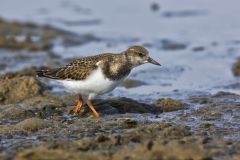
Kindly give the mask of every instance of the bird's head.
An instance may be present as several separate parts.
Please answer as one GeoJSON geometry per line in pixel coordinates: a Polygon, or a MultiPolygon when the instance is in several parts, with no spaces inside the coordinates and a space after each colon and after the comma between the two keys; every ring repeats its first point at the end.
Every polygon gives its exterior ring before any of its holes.
{"type": "Polygon", "coordinates": [[[159,63],[150,57],[148,51],[144,47],[138,46],[133,46],[129,48],[125,52],[128,57],[130,61],[133,65],[134,67],[137,66],[138,66],[145,63],[150,63],[161,66],[159,63]]]}

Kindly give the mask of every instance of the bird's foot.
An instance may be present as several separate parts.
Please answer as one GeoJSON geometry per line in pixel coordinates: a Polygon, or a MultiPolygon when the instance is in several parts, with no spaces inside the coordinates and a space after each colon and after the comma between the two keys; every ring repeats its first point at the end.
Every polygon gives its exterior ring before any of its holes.
{"type": "Polygon", "coordinates": [[[90,100],[87,100],[87,104],[92,111],[96,119],[96,122],[99,122],[100,118],[99,114],[95,109],[93,105],[90,100]]]}
{"type": "Polygon", "coordinates": [[[77,103],[75,109],[74,108],[74,113],[77,114],[79,113],[83,105],[83,101],[81,96],[79,96],[79,100],[78,98],[77,103]]]}

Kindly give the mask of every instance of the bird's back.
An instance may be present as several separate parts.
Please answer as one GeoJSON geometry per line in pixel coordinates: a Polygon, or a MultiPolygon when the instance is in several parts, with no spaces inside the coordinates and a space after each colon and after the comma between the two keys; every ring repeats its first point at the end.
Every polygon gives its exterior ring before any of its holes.
{"type": "Polygon", "coordinates": [[[83,80],[87,78],[92,72],[93,71],[98,68],[97,63],[100,61],[107,61],[113,57],[111,56],[115,55],[110,53],[106,53],[104,54],[100,54],[98,55],[85,57],[77,59],[71,62],[65,66],[57,68],[49,69],[45,70],[41,70],[37,71],[37,75],[40,77],[45,77],[53,79],[63,80],[67,79],[76,80],[83,80]]]}

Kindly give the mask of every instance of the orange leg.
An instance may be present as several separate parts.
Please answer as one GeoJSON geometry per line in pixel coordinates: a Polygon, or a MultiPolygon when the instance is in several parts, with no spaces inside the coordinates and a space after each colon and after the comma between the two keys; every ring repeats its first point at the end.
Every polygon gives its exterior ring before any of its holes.
{"type": "Polygon", "coordinates": [[[76,108],[75,106],[75,111],[73,112],[78,113],[79,113],[81,108],[82,108],[83,104],[83,100],[81,95],[80,95],[77,101],[76,108]]]}
{"type": "Polygon", "coordinates": [[[99,116],[100,118],[99,114],[95,109],[90,100],[87,100],[87,104],[92,111],[97,121],[99,121],[99,116]]]}

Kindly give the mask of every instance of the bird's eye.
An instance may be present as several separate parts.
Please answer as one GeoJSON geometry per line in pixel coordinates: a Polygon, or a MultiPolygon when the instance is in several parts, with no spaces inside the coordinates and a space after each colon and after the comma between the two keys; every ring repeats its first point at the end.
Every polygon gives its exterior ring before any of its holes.
{"type": "Polygon", "coordinates": [[[138,55],[141,57],[145,56],[144,55],[143,53],[139,52],[138,51],[138,55]]]}

